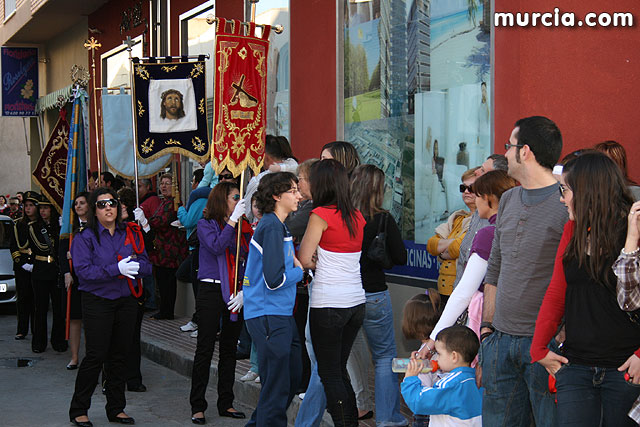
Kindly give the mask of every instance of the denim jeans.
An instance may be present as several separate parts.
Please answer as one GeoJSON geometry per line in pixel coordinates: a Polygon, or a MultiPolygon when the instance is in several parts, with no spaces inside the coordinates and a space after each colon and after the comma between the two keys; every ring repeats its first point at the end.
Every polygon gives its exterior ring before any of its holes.
{"type": "Polygon", "coordinates": [[[496,331],[483,341],[481,345],[480,362],[482,369],[482,384],[484,388],[482,421],[484,426],[518,426],[529,427],[534,419],[537,427],[556,426],[556,406],[553,395],[548,390],[548,373],[539,363],[531,364],[530,349],[532,337],[516,336],[496,331]]]}
{"type": "Polygon", "coordinates": [[[366,311],[363,323],[363,328],[373,360],[375,367],[375,410],[377,426],[404,426],[408,424],[407,420],[400,412],[400,395],[398,377],[391,369],[392,359],[397,356],[394,332],[392,306],[389,291],[387,290],[382,292],[366,293],[366,311]]]}
{"type": "Polygon", "coordinates": [[[363,328],[361,328],[355,338],[347,363],[347,371],[349,375],[352,387],[356,397],[356,403],[359,413],[362,411],[366,412],[374,410],[374,403],[372,395],[368,382],[369,382],[371,363],[372,358],[368,347],[363,328]]]}
{"type": "Polygon", "coordinates": [[[558,424],[564,426],[572,425],[579,426],[635,426],[636,424],[627,414],[640,392],[640,386],[629,384],[624,379],[624,372],[620,372],[615,368],[603,368],[578,365],[569,363],[564,365],[556,374],[557,383],[558,417],[558,424]]]}
{"type": "Polygon", "coordinates": [[[311,308],[309,319],[313,348],[317,359],[319,375],[322,381],[327,399],[327,409],[331,415],[335,426],[358,426],[358,416],[354,394],[346,368],[346,364],[355,338],[363,322],[365,311],[365,303],[349,308],[311,308]]]}

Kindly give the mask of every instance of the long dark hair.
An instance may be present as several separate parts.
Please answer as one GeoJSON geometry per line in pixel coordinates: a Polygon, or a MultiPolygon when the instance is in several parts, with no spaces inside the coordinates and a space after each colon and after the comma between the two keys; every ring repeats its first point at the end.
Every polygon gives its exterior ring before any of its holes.
{"type": "Polygon", "coordinates": [[[619,143],[615,141],[611,140],[607,140],[602,142],[595,145],[594,149],[603,153],[613,160],[620,168],[624,176],[627,185],[638,185],[630,177],[628,172],[627,157],[625,148],[619,143]]]}
{"type": "Polygon", "coordinates": [[[361,211],[361,213],[371,219],[375,214],[386,211],[382,207],[384,200],[385,174],[381,169],[374,165],[368,164],[356,166],[351,176],[350,183],[351,197],[354,203],[354,207],[361,211]]]}
{"type": "Polygon", "coordinates": [[[237,183],[224,181],[216,184],[209,194],[206,206],[206,212],[204,215],[204,219],[210,220],[214,220],[220,224],[224,224],[225,219],[228,215],[228,209],[227,198],[233,189],[239,190],[237,183]]]}
{"type": "Polygon", "coordinates": [[[590,277],[610,288],[616,288],[610,277],[610,268],[624,244],[627,230],[627,215],[634,200],[627,189],[625,179],[621,170],[616,163],[604,154],[590,151],[571,160],[564,166],[565,181],[573,195],[572,203],[575,220],[575,230],[564,254],[564,260],[576,260],[580,267],[586,268],[590,277]]]}
{"type": "Polygon", "coordinates": [[[340,212],[343,221],[349,231],[350,237],[355,237],[356,233],[356,210],[350,197],[349,186],[349,179],[345,168],[339,161],[332,159],[326,159],[315,163],[311,168],[310,181],[311,179],[311,190],[314,208],[335,205],[336,210],[340,212]]]}
{"type": "Polygon", "coordinates": [[[75,203],[79,198],[84,197],[87,202],[88,211],[87,214],[88,215],[90,214],[89,201],[90,195],[88,192],[84,191],[77,194],[74,199],[71,207],[74,213],[74,219],[72,229],[73,229],[72,233],[75,234],[79,228],[80,226],[79,218],[75,209],[75,203]]]}
{"type": "MultiPolygon", "coordinates": [[[[95,235],[98,242],[100,242],[100,237],[98,231],[98,224],[99,222],[96,216],[96,203],[99,196],[107,194],[110,195],[114,199],[118,200],[117,194],[114,190],[106,187],[102,187],[95,190],[91,193],[88,201],[89,212],[87,220],[87,228],[92,230],[95,235]]],[[[124,227],[121,221],[121,216],[120,207],[119,204],[116,208],[116,228],[120,227],[120,229],[124,227]]]]}
{"type": "Polygon", "coordinates": [[[351,143],[344,141],[334,141],[324,145],[321,150],[322,153],[326,148],[330,152],[332,157],[343,165],[346,169],[349,176],[357,166],[360,165],[360,159],[357,150],[351,143]]]}

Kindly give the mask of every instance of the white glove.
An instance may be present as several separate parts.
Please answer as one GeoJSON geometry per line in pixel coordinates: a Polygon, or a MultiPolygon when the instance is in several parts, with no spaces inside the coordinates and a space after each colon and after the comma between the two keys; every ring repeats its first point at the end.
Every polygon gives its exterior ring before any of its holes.
{"type": "Polygon", "coordinates": [[[58,219],[59,225],[61,228],[62,226],[62,224],[63,220],[61,215],[58,219]]]}
{"type": "Polygon", "coordinates": [[[148,222],[143,211],[140,207],[139,207],[133,210],[135,220],[139,222],[140,226],[144,229],[147,226],[148,222]]]}
{"type": "Polygon", "coordinates": [[[133,279],[135,278],[134,276],[138,274],[139,268],[139,263],[135,261],[131,261],[131,257],[129,256],[118,262],[118,268],[121,274],[126,277],[133,279]]]}
{"type": "Polygon", "coordinates": [[[25,271],[30,272],[32,272],[33,268],[33,264],[23,264],[22,267],[25,271]]]}
{"type": "Polygon", "coordinates": [[[228,307],[229,311],[236,312],[238,312],[243,306],[243,291],[239,291],[235,297],[232,297],[228,303],[228,307]]]}
{"type": "Polygon", "coordinates": [[[240,217],[245,213],[246,207],[246,202],[244,199],[240,199],[242,200],[239,200],[235,207],[233,212],[230,217],[230,221],[237,222],[240,217]]]}
{"type": "Polygon", "coordinates": [[[65,273],[64,275],[65,289],[67,289],[68,291],[69,287],[73,284],[73,279],[71,273],[65,273]]]}

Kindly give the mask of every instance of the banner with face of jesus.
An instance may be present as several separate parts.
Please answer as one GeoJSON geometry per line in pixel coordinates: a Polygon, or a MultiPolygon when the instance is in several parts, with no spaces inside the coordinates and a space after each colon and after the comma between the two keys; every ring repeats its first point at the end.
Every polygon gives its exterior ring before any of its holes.
{"type": "Polygon", "coordinates": [[[147,164],[167,154],[178,153],[192,158],[199,162],[207,161],[210,154],[210,145],[208,137],[207,109],[205,79],[205,61],[195,62],[161,63],[146,63],[134,64],[134,97],[137,134],[136,148],[139,160],[147,164]]]}
{"type": "Polygon", "coordinates": [[[266,115],[267,55],[268,55],[270,26],[265,26],[261,38],[255,37],[255,24],[251,23],[246,36],[240,21],[234,20],[232,33],[226,33],[226,19],[218,18],[215,49],[216,55],[216,66],[214,108],[214,124],[212,164],[218,175],[226,168],[236,177],[249,166],[257,176],[264,161],[266,115]]]}

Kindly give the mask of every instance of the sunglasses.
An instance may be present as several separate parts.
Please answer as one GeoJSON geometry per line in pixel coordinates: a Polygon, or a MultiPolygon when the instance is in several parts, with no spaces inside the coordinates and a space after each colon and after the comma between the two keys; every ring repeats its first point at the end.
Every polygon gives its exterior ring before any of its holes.
{"type": "Polygon", "coordinates": [[[219,180],[229,180],[234,179],[233,175],[231,174],[225,174],[223,175],[219,175],[219,180]]]}
{"type": "Polygon", "coordinates": [[[515,147],[520,148],[524,147],[524,144],[517,144],[505,143],[505,150],[508,151],[511,147],[515,147]]]}
{"type": "Polygon", "coordinates": [[[241,200],[240,199],[240,195],[238,194],[234,194],[236,195],[233,195],[232,199],[235,201],[241,200]]]}
{"type": "Polygon", "coordinates": [[[559,183],[559,192],[561,197],[564,197],[565,192],[571,189],[567,186],[567,185],[559,183]]]}
{"type": "Polygon", "coordinates": [[[466,191],[473,193],[473,190],[472,185],[466,186],[468,185],[462,184],[460,184],[459,191],[460,189],[460,193],[464,193],[466,191]]]}
{"type": "Polygon", "coordinates": [[[107,199],[103,200],[96,201],[96,205],[98,209],[104,209],[108,206],[113,208],[117,207],[118,203],[119,202],[115,199],[107,199]]]}

